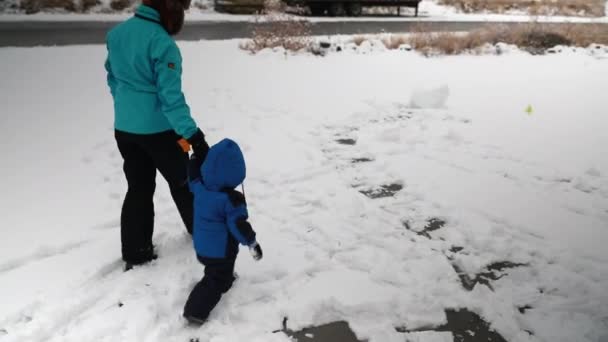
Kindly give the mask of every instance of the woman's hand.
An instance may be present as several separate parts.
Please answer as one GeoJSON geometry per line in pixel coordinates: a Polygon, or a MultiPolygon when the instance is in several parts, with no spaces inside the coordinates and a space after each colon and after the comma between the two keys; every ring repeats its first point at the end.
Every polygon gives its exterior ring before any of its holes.
{"type": "Polygon", "coordinates": [[[200,160],[204,161],[206,157],[209,150],[209,146],[205,139],[203,132],[199,129],[196,130],[198,131],[186,140],[191,144],[194,155],[200,160]]]}

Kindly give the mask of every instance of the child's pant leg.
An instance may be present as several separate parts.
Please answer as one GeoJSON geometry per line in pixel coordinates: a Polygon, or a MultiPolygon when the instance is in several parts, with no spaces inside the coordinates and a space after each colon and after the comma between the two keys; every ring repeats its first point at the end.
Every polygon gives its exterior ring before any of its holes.
{"type": "Polygon", "coordinates": [[[184,309],[184,317],[192,317],[201,320],[205,320],[221,298],[222,294],[228,291],[231,287],[234,280],[234,269],[235,259],[220,259],[198,258],[205,266],[205,274],[201,281],[196,285],[190,294],[184,309]]]}

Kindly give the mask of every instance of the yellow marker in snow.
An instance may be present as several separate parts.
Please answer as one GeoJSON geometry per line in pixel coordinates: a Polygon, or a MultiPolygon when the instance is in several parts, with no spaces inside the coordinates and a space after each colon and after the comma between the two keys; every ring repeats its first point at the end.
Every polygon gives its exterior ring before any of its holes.
{"type": "Polygon", "coordinates": [[[533,109],[531,105],[528,105],[525,110],[525,111],[528,115],[532,115],[533,111],[533,109]]]}

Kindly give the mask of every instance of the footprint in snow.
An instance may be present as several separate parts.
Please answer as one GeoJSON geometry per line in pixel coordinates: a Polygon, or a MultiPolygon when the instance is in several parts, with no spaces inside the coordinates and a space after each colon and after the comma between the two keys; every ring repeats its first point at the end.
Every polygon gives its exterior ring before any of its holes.
{"type": "Polygon", "coordinates": [[[351,159],[351,163],[353,164],[362,163],[372,162],[373,160],[374,159],[363,157],[359,158],[355,158],[351,159]]]}
{"type": "Polygon", "coordinates": [[[113,220],[94,226],[93,229],[98,230],[107,230],[117,228],[121,227],[120,226],[120,220],[116,219],[118,220],[113,220]]]}
{"type": "Polygon", "coordinates": [[[464,247],[458,246],[452,246],[449,251],[452,253],[459,253],[464,250],[464,247]]]}
{"type": "Polygon", "coordinates": [[[519,306],[517,307],[518,311],[522,314],[525,314],[526,312],[527,311],[533,309],[533,307],[529,305],[525,305],[523,306],[519,306]]]}
{"type": "Polygon", "coordinates": [[[590,194],[594,192],[597,188],[582,180],[579,180],[574,186],[575,189],[585,193],[590,194]]]}
{"type": "Polygon", "coordinates": [[[506,270],[527,266],[529,264],[521,263],[516,263],[509,261],[502,261],[493,263],[485,267],[484,270],[478,273],[472,278],[458,266],[455,262],[452,262],[452,266],[454,270],[458,275],[461,281],[462,286],[468,291],[472,291],[477,284],[486,285],[490,290],[494,290],[491,284],[492,281],[498,280],[507,275],[506,270]]]}
{"type": "MultiPolygon", "coordinates": [[[[408,120],[413,118],[413,112],[410,111],[405,114],[401,113],[393,116],[388,116],[383,119],[383,122],[386,123],[391,123],[395,122],[408,120]]],[[[374,122],[377,123],[377,122],[378,121],[374,122]]]]}
{"type": "Polygon", "coordinates": [[[105,140],[102,142],[98,143],[94,145],[93,145],[92,149],[94,150],[98,150],[103,148],[111,144],[106,140],[105,140]]]}
{"type": "Polygon", "coordinates": [[[356,140],[351,138],[343,138],[339,139],[336,139],[336,141],[338,144],[347,145],[351,145],[351,146],[356,144],[356,140]]]}
{"type": "Polygon", "coordinates": [[[423,236],[429,239],[432,239],[431,235],[428,233],[438,230],[442,228],[446,225],[447,222],[445,220],[437,218],[431,218],[427,220],[427,224],[425,225],[424,229],[420,231],[416,231],[412,229],[408,221],[404,221],[403,224],[406,229],[412,231],[421,236],[423,236]]]}
{"type": "Polygon", "coordinates": [[[98,283],[102,279],[106,278],[111,274],[115,272],[121,272],[122,274],[124,263],[121,259],[117,258],[117,259],[102,266],[98,268],[98,270],[91,274],[91,276],[84,282],[85,284],[92,283],[98,283]]]}
{"type": "Polygon", "coordinates": [[[109,199],[116,200],[120,199],[122,195],[118,193],[110,193],[109,197],[111,198],[109,199]]]}
{"type": "Polygon", "coordinates": [[[403,185],[399,183],[392,183],[390,184],[382,185],[376,188],[365,190],[359,190],[359,192],[371,199],[376,199],[395,196],[394,195],[398,192],[403,189],[403,185]]]}
{"type": "Polygon", "coordinates": [[[601,172],[598,169],[594,168],[589,168],[585,173],[589,176],[594,178],[598,178],[602,176],[601,172]]]}

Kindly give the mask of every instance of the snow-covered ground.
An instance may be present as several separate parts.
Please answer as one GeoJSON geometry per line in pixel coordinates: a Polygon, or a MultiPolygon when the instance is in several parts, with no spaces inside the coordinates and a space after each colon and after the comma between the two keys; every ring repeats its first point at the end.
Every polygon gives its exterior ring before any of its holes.
{"type": "Polygon", "coordinates": [[[425,58],[413,52],[395,51],[359,53],[345,51],[321,57],[266,52],[253,56],[237,49],[238,41],[180,43],[185,61],[185,92],[196,118],[212,143],[228,136],[242,144],[248,165],[246,188],[251,218],[266,256],[257,264],[243,250],[237,262],[238,281],[201,329],[186,327],[180,315],[186,296],[203,273],[162,178],[158,180],[155,241],[161,257],[151,264],[123,274],[119,257],[119,213],[125,188],[119,155],[113,139],[111,99],[105,84],[105,46],[0,49],[0,86],[2,153],[0,212],[0,341],[184,341],[197,336],[202,341],[289,341],[279,330],[284,316],[291,330],[345,319],[358,336],[372,341],[450,341],[450,332],[396,332],[428,329],[446,322],[445,310],[465,308],[479,315],[508,341],[608,341],[608,171],[607,61],[606,54],[580,50],[539,57],[515,51],[504,55],[425,58]],[[497,281],[487,273],[506,265],[497,281]]]}

